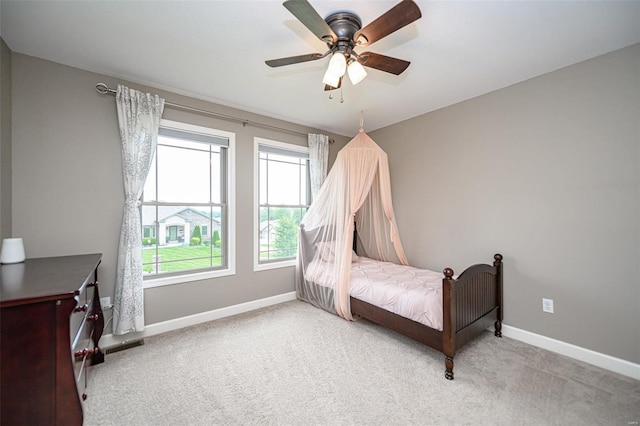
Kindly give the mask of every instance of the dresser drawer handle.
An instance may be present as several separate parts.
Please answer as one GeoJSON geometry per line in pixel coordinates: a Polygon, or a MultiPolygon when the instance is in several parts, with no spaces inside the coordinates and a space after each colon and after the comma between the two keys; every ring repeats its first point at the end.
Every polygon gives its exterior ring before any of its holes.
{"type": "Polygon", "coordinates": [[[97,287],[98,285],[98,281],[94,281],[96,282],[89,283],[88,282],[87,287],[97,287]]]}
{"type": "Polygon", "coordinates": [[[98,320],[99,316],[97,313],[96,314],[90,315],[87,317],[87,320],[91,320],[95,321],[98,320]]]}
{"type": "Polygon", "coordinates": [[[88,306],[89,305],[85,304],[82,306],[76,307],[74,310],[74,312],[86,312],[88,310],[88,306]]]}

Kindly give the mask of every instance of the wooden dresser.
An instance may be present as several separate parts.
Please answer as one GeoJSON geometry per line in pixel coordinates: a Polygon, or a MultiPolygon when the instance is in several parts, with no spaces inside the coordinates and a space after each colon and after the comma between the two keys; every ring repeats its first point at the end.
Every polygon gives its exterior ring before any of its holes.
{"type": "Polygon", "coordinates": [[[0,424],[6,425],[81,425],[83,421],[82,401],[87,398],[86,390],[88,367],[104,361],[104,355],[97,346],[104,327],[104,317],[100,306],[97,275],[102,254],[27,259],[24,263],[0,265],[0,402],[0,424]]]}

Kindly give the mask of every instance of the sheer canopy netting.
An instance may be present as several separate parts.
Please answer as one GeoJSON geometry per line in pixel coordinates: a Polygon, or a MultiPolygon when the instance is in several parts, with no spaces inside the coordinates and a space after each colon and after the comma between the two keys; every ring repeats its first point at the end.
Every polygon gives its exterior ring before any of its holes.
{"type": "Polygon", "coordinates": [[[361,128],[359,134],[354,138],[338,153],[337,158],[327,177],[301,223],[296,272],[296,290],[298,298],[352,321],[350,306],[349,287],[351,263],[358,258],[353,251],[354,221],[357,231],[357,255],[379,260],[407,265],[407,261],[400,239],[393,212],[388,159],[386,154],[361,128]]]}

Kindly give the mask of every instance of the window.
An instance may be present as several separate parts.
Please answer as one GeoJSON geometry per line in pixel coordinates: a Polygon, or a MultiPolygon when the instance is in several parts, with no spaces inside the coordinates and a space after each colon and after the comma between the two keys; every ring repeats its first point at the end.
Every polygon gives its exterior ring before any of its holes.
{"type": "Polygon", "coordinates": [[[308,148],[259,138],[254,139],[256,165],[256,182],[255,245],[255,269],[265,269],[293,265],[296,257],[299,225],[311,202],[308,148]]]}
{"type": "Polygon", "coordinates": [[[146,238],[155,238],[155,227],[153,226],[144,226],[143,229],[143,237],[146,238]]]}
{"type": "Polygon", "coordinates": [[[213,129],[165,120],[161,120],[156,153],[144,187],[141,206],[143,238],[143,269],[147,287],[206,278],[234,273],[234,224],[232,172],[234,151],[234,134],[213,129]],[[218,238],[212,239],[212,232],[218,238]]]}

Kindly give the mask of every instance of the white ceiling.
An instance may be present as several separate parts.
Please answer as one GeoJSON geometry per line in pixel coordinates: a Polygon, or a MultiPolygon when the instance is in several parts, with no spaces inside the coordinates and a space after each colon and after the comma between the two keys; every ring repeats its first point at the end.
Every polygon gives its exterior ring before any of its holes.
{"type": "MultiPolygon", "coordinates": [[[[358,85],[344,84],[342,104],[338,93],[331,101],[320,83],[329,58],[274,69],[265,65],[264,60],[315,52],[323,53],[327,47],[284,8],[281,1],[51,1],[1,1],[0,30],[3,38],[13,51],[223,104],[348,136],[358,133],[360,111],[364,111],[366,131],[370,131],[522,81],[632,44],[640,42],[640,1],[417,1],[422,13],[421,19],[365,49],[411,61],[410,66],[400,77],[369,69],[368,78],[358,85]]],[[[334,1],[310,0],[321,17],[341,8],[356,11],[366,25],[395,5],[398,1],[334,1]]]]}

